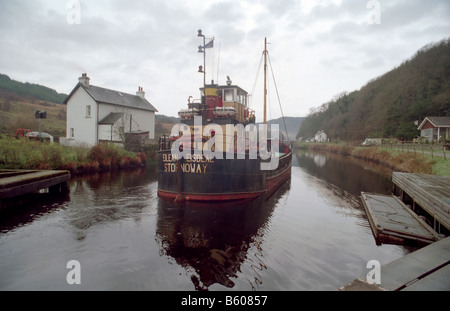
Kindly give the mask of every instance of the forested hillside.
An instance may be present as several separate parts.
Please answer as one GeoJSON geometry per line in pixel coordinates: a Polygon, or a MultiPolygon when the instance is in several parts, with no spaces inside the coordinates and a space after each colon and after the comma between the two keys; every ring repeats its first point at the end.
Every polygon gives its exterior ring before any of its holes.
{"type": "Polygon", "coordinates": [[[367,137],[392,137],[409,140],[420,134],[414,121],[421,121],[427,116],[450,116],[450,40],[446,39],[440,42],[428,45],[419,50],[412,58],[404,61],[401,65],[380,77],[374,79],[358,91],[347,93],[342,93],[329,102],[313,110],[303,121],[297,134],[297,138],[305,138],[312,137],[318,130],[324,130],[332,141],[340,140],[349,141],[362,140],[367,137]]]}
{"type": "Polygon", "coordinates": [[[267,121],[267,124],[278,124],[279,126],[279,130],[285,133],[286,131],[286,126],[287,128],[287,136],[289,136],[284,139],[289,139],[290,141],[294,141],[297,133],[304,118],[305,117],[283,117],[285,118],[280,118],[267,121]]]}
{"type": "Polygon", "coordinates": [[[0,90],[11,91],[17,94],[21,95],[30,96],[40,100],[56,103],[63,103],[63,102],[67,96],[66,94],[61,94],[50,88],[40,85],[36,84],[24,83],[10,79],[10,77],[4,74],[0,74],[0,90]]]}

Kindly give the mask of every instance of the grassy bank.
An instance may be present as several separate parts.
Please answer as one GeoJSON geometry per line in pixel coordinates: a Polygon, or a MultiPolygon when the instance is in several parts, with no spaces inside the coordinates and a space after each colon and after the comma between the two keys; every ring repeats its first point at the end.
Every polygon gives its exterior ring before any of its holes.
{"type": "Polygon", "coordinates": [[[0,168],[23,169],[59,169],[68,170],[73,174],[88,173],[141,167],[147,164],[147,156],[144,152],[138,153],[134,153],[113,145],[102,145],[91,147],[66,147],[58,144],[42,143],[30,140],[20,139],[16,139],[8,137],[0,137],[0,168]]]}
{"type": "Polygon", "coordinates": [[[380,164],[388,167],[396,171],[425,174],[434,174],[444,176],[450,176],[450,159],[445,159],[442,157],[433,157],[430,155],[417,154],[410,152],[405,152],[385,149],[381,147],[356,147],[344,144],[312,144],[300,143],[295,146],[301,149],[307,149],[315,151],[323,151],[346,155],[380,164]]]}

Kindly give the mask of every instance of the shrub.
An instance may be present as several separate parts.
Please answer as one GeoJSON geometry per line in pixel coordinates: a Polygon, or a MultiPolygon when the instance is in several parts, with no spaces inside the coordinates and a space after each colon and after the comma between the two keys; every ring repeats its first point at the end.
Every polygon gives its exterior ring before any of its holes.
{"type": "Polygon", "coordinates": [[[142,167],[142,162],[141,158],[137,156],[133,157],[131,157],[126,155],[121,158],[120,165],[121,168],[135,168],[142,167]]]}
{"type": "Polygon", "coordinates": [[[147,158],[145,153],[141,152],[136,155],[140,158],[142,165],[146,165],[146,158],[147,158]]]}
{"type": "Polygon", "coordinates": [[[78,165],[74,162],[65,162],[67,163],[63,163],[56,169],[63,170],[67,170],[73,175],[77,173],[78,171],[78,165]]]}
{"type": "Polygon", "coordinates": [[[86,162],[80,163],[80,165],[78,167],[80,172],[83,173],[93,173],[98,171],[100,166],[98,161],[95,160],[90,162],[86,162]]]}
{"type": "Polygon", "coordinates": [[[158,145],[145,145],[142,150],[143,152],[146,156],[146,162],[147,160],[152,161],[156,161],[157,159],[157,157],[158,145]]]}
{"type": "Polygon", "coordinates": [[[87,156],[88,159],[92,161],[98,161],[100,170],[107,170],[116,169],[120,166],[118,165],[119,161],[119,154],[117,149],[110,145],[99,145],[91,148],[87,156]]]}
{"type": "Polygon", "coordinates": [[[135,154],[113,145],[101,145],[90,148],[82,147],[66,147],[58,144],[40,143],[33,140],[20,139],[16,139],[2,135],[0,138],[0,165],[4,168],[27,169],[40,169],[44,170],[53,169],[69,170],[71,174],[113,170],[121,168],[133,168],[145,166],[147,159],[147,155],[143,152],[135,154]]]}

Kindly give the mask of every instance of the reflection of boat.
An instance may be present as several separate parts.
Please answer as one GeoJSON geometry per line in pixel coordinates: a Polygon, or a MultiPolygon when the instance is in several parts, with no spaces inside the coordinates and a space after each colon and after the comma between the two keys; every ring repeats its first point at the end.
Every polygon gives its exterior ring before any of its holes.
{"type": "MultiPolygon", "coordinates": [[[[249,109],[247,99],[247,92],[235,84],[228,78],[227,85],[218,85],[213,82],[208,85],[204,82],[201,100],[188,100],[188,108],[180,110],[181,123],[172,129],[172,137],[160,137],[158,156],[158,195],[163,198],[178,201],[225,201],[251,199],[264,195],[268,198],[291,176],[292,156],[291,147],[284,143],[284,138],[274,125],[266,125],[266,89],[264,89],[264,124],[256,126],[254,112],[249,109]]],[[[267,43],[265,40],[264,53],[264,77],[266,78],[267,43]]],[[[200,47],[200,52],[205,53],[205,49],[214,45],[200,47]]],[[[199,36],[203,36],[199,30],[199,36]]]]}
{"type": "Polygon", "coordinates": [[[291,183],[285,183],[268,201],[261,197],[246,203],[239,202],[217,203],[213,205],[202,202],[185,202],[186,208],[180,208],[179,206],[165,200],[159,200],[156,238],[162,253],[173,259],[189,273],[196,290],[206,290],[215,283],[230,288],[236,286],[234,281],[243,270],[241,266],[247,263],[252,274],[244,277],[249,280],[251,287],[256,287],[262,283],[261,271],[265,269],[263,251],[261,247],[264,229],[278,201],[289,189],[291,183]]]}

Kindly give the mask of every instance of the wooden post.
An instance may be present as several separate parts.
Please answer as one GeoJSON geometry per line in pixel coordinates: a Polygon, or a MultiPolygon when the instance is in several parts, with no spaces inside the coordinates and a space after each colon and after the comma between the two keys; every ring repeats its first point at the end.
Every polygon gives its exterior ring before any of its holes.
{"type": "Polygon", "coordinates": [[[68,182],[65,182],[49,187],[49,193],[52,194],[63,194],[68,192],[69,190],[69,186],[68,182]]]}

